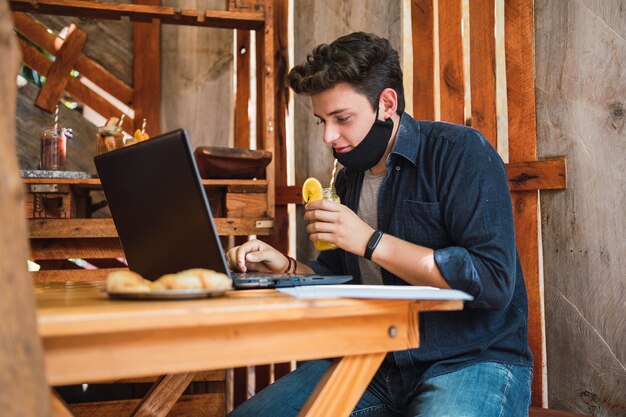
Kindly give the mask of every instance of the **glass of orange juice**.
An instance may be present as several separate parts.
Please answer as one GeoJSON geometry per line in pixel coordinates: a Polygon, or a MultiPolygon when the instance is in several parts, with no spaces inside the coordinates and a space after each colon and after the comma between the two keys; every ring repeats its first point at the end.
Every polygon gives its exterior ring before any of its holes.
{"type": "MultiPolygon", "coordinates": [[[[340,198],[336,193],[336,189],[333,187],[323,188],[320,182],[315,178],[311,177],[306,180],[303,186],[302,195],[305,203],[312,201],[323,199],[340,203],[340,198]]],[[[319,251],[328,250],[337,248],[336,244],[324,241],[315,241],[314,244],[315,248],[319,251]]]]}

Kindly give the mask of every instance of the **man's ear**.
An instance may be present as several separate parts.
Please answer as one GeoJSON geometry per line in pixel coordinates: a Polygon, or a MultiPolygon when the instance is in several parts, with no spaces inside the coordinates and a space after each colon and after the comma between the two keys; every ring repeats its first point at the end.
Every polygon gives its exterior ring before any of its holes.
{"type": "Polygon", "coordinates": [[[394,89],[390,88],[385,88],[381,93],[379,100],[379,107],[381,111],[381,115],[385,121],[386,120],[394,115],[396,112],[398,104],[397,93],[394,89]]]}

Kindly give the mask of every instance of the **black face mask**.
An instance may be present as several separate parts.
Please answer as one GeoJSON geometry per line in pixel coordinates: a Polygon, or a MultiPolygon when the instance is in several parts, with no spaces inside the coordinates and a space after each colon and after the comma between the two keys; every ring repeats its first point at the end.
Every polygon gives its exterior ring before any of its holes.
{"type": "Polygon", "coordinates": [[[375,166],[383,156],[393,132],[394,123],[391,117],[384,121],[378,120],[378,110],[376,119],[370,130],[361,142],[349,152],[337,154],[333,148],[333,156],[344,166],[348,168],[363,172],[375,166]]]}

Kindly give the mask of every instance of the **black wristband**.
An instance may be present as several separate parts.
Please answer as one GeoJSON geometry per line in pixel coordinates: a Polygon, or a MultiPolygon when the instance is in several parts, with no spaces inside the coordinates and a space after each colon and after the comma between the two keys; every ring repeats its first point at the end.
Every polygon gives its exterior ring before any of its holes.
{"type": "Polygon", "coordinates": [[[379,230],[376,230],[371,236],[366,246],[364,257],[365,259],[370,260],[374,251],[379,243],[383,235],[383,232],[379,230]]]}

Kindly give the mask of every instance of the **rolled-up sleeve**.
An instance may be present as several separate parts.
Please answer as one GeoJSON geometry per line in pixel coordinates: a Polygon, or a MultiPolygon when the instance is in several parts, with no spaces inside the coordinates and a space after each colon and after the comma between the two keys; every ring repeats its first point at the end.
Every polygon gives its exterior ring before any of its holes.
{"type": "Polygon", "coordinates": [[[435,251],[434,258],[444,278],[451,287],[469,293],[475,300],[468,304],[473,307],[500,310],[506,308],[510,302],[514,292],[516,268],[516,250],[512,207],[506,171],[502,161],[490,144],[476,131],[471,131],[465,135],[464,140],[455,142],[442,168],[443,172],[440,191],[440,200],[442,204],[442,211],[453,245],[435,251]]]}

